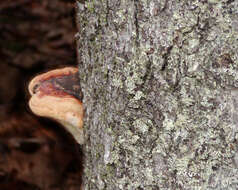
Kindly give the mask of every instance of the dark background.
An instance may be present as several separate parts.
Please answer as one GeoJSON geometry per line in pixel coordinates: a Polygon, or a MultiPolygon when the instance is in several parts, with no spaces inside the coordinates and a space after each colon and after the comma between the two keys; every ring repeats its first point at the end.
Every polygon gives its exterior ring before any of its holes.
{"type": "Polygon", "coordinates": [[[31,112],[28,107],[29,94],[27,88],[29,81],[37,74],[53,69],[66,66],[76,66],[75,40],[76,28],[74,14],[74,1],[66,0],[1,0],[0,5],[0,190],[17,189],[17,190],[24,189],[52,189],[56,190],[61,189],[65,189],[70,190],[79,189],[81,181],[82,159],[80,148],[68,133],[60,126],[56,123],[47,119],[34,116],[31,112]]]}

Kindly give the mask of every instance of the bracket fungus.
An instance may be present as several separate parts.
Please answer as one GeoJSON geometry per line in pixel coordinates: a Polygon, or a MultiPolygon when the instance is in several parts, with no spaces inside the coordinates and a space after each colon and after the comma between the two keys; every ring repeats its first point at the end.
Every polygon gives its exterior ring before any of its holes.
{"type": "Polygon", "coordinates": [[[83,144],[84,141],[83,136],[83,107],[82,100],[83,96],[81,90],[78,69],[73,67],[65,67],[67,68],[57,69],[41,74],[32,79],[29,85],[29,91],[31,95],[31,98],[29,102],[29,106],[33,113],[40,116],[52,118],[60,123],[72,134],[75,139],[79,144],[83,144]]]}

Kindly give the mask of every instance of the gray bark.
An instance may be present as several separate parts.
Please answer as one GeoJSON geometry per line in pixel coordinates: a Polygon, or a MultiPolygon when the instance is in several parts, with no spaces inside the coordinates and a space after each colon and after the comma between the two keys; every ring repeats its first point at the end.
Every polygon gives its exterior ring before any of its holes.
{"type": "Polygon", "coordinates": [[[79,70],[84,96],[83,102],[85,107],[85,122],[84,126],[86,141],[84,147],[85,157],[84,181],[86,190],[95,190],[144,189],[149,190],[166,189],[238,189],[238,51],[238,0],[169,0],[133,0],[89,0],[85,2],[77,2],[78,46],[78,52],[79,70]]]}

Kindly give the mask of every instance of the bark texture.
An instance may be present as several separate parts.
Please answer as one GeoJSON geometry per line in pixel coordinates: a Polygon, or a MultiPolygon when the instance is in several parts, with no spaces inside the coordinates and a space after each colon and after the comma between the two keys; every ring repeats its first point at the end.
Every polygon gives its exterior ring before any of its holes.
{"type": "Polygon", "coordinates": [[[85,154],[84,189],[91,190],[145,189],[149,190],[166,189],[183,189],[187,190],[196,189],[238,189],[238,183],[238,45],[238,0],[232,0],[168,0],[89,0],[85,2],[77,2],[78,46],[78,56],[81,84],[84,95],[83,102],[86,110],[84,127],[86,140],[84,147],[85,154]]]}

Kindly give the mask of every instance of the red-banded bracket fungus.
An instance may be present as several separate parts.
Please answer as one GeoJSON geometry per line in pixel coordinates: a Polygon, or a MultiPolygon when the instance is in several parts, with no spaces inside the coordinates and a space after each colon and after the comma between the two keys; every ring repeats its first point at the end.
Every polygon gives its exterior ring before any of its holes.
{"type": "Polygon", "coordinates": [[[29,106],[33,113],[40,116],[52,118],[60,123],[72,134],[75,139],[79,144],[83,144],[84,141],[83,136],[83,108],[82,99],[83,97],[80,86],[80,82],[77,68],[69,67],[65,67],[67,68],[57,69],[44,73],[33,78],[29,85],[29,91],[32,97],[29,102],[29,106]]]}

